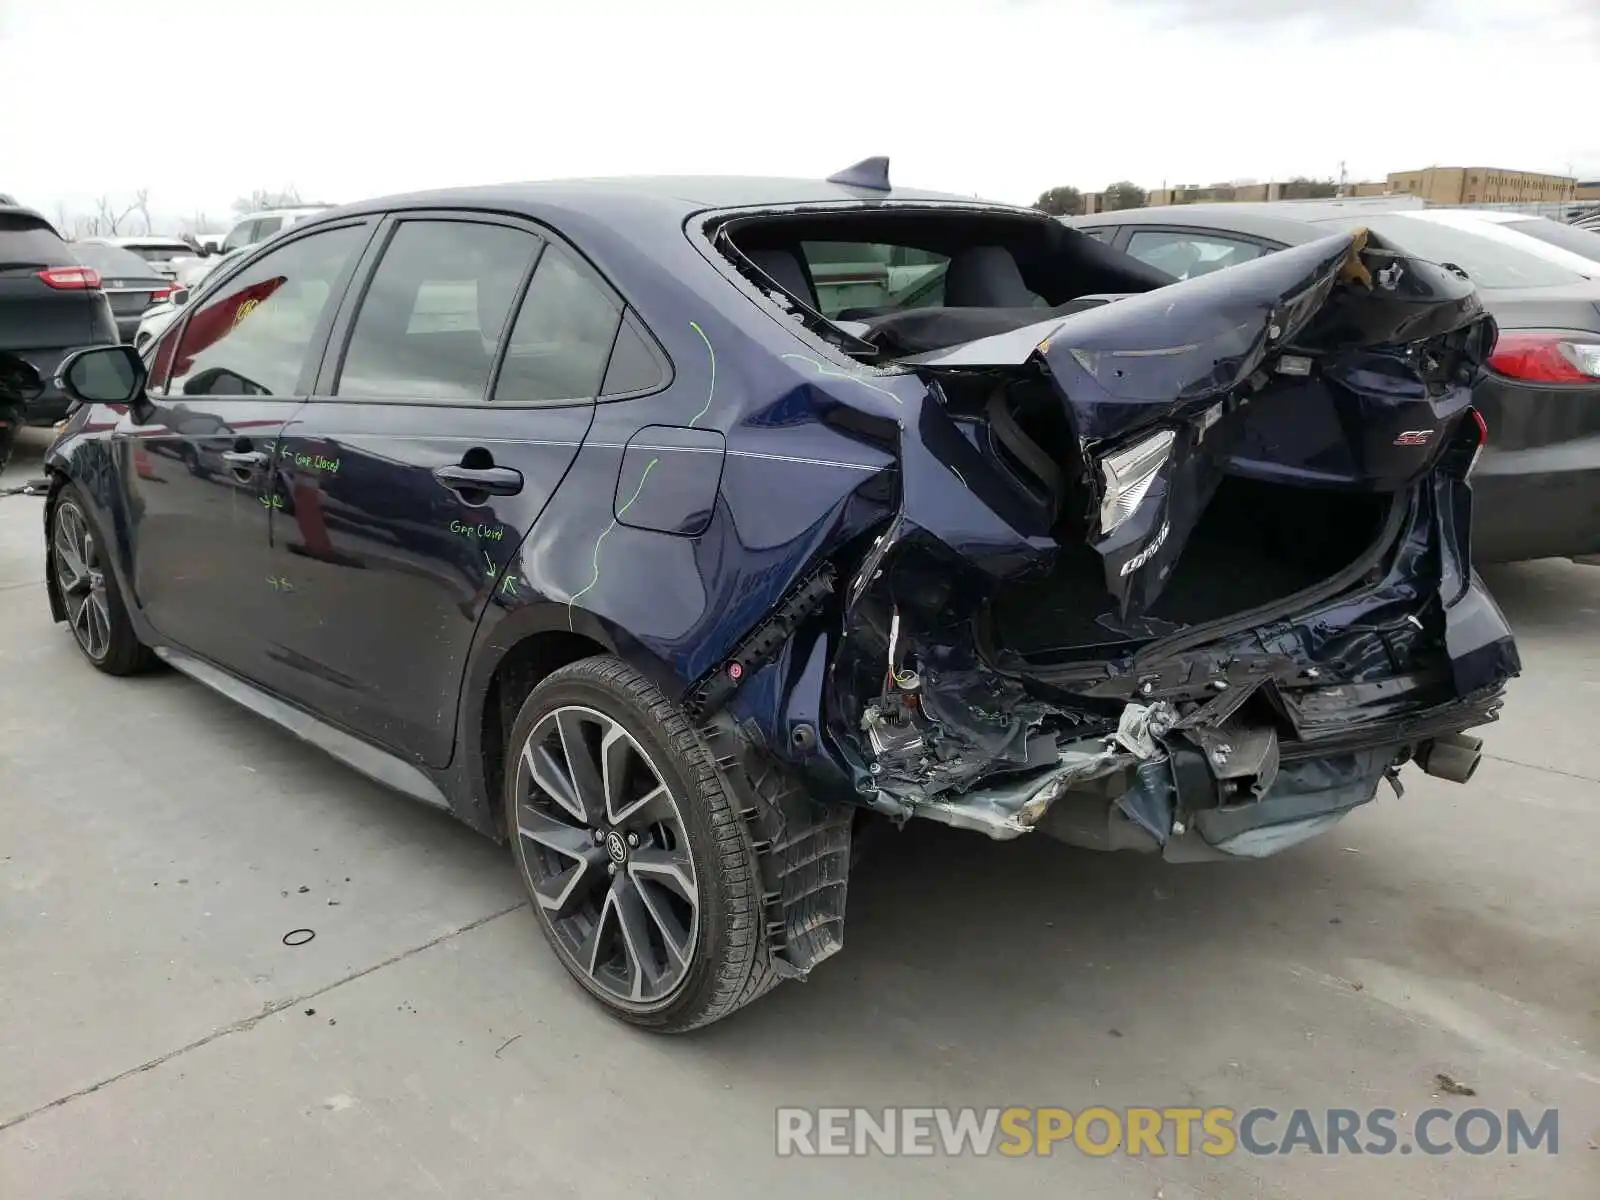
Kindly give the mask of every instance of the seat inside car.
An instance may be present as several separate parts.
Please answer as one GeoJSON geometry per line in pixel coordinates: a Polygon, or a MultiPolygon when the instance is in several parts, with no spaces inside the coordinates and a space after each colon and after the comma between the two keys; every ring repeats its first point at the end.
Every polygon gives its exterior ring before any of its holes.
{"type": "Polygon", "coordinates": [[[990,245],[973,247],[956,253],[950,260],[944,283],[944,304],[949,307],[1025,308],[1038,305],[1039,299],[1026,285],[1012,253],[1003,247],[990,245]]]}

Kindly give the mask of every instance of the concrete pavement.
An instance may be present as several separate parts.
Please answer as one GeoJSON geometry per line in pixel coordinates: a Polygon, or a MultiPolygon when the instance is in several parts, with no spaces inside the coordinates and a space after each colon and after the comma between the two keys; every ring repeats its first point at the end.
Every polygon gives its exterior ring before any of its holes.
{"type": "MultiPolygon", "coordinates": [[[[1600,1193],[1600,735],[1600,569],[1550,561],[1494,571],[1489,581],[1519,632],[1526,666],[1502,723],[1484,731],[1491,757],[1465,789],[1407,771],[1404,799],[1383,798],[1324,838],[1265,862],[1180,867],[1073,851],[1040,838],[1006,845],[931,826],[893,838],[853,876],[845,950],[812,976],[699,1035],[666,1040],[632,1032],[586,1004],[539,937],[505,853],[444,817],[389,794],[176,674],[113,681],[89,669],[45,611],[38,500],[0,500],[0,1198],[7,1200],[254,1200],[258,1197],[809,1197],[826,1190],[875,1196],[1298,1197],[1590,1198],[1600,1193]],[[1561,1109],[1560,1154],[1088,1158],[1067,1145],[1048,1158],[780,1159],[774,1155],[774,1108],[830,1104],[1354,1107],[1561,1109]],[[1472,1099],[1440,1094],[1440,1074],[1473,1088],[1472,1099]],[[316,938],[295,949],[280,940],[296,927],[316,938]]],[[[37,466],[35,437],[6,481],[37,466]]]]}

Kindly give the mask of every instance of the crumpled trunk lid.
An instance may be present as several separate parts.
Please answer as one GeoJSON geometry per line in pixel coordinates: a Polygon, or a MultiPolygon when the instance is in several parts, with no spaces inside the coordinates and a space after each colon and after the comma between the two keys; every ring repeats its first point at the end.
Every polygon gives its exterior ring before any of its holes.
{"type": "Polygon", "coordinates": [[[1246,264],[999,335],[898,361],[933,379],[970,373],[1043,376],[1059,399],[1074,438],[1079,477],[1068,480],[1109,591],[1125,621],[1144,615],[1159,597],[1217,485],[1227,472],[1312,487],[1395,493],[1422,478],[1470,408],[1471,388],[1493,343],[1494,328],[1470,282],[1448,269],[1408,257],[1360,230],[1295,247],[1246,264]]]}

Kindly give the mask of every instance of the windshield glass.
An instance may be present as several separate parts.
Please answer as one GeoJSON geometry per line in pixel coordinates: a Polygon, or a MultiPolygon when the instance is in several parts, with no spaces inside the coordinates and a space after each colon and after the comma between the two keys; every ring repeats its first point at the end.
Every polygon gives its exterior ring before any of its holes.
{"type": "Polygon", "coordinates": [[[1529,252],[1464,229],[1399,214],[1385,213],[1358,217],[1346,216],[1318,223],[1347,229],[1366,226],[1386,242],[1419,258],[1439,264],[1450,264],[1461,268],[1476,286],[1487,288],[1526,288],[1557,287],[1582,282],[1585,276],[1529,252]]]}
{"type": "Polygon", "coordinates": [[[145,259],[123,248],[96,243],[75,243],[72,249],[81,263],[94,268],[104,277],[150,278],[152,273],[145,259]]]}
{"type": "Polygon", "coordinates": [[[1600,233],[1543,218],[1507,222],[1504,227],[1584,257],[1600,264],[1600,233]]]}

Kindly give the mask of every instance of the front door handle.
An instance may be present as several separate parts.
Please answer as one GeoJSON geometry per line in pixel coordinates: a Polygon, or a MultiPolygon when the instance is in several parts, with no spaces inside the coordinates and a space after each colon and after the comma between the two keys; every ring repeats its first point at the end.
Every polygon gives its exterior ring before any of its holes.
{"type": "Polygon", "coordinates": [[[220,456],[225,463],[235,470],[243,470],[256,468],[264,465],[268,460],[267,453],[258,450],[246,451],[235,450],[222,452],[220,456]]]}
{"type": "Polygon", "coordinates": [[[473,468],[457,465],[448,465],[437,468],[434,472],[435,478],[444,486],[458,493],[474,492],[506,496],[519,494],[523,485],[523,477],[521,471],[505,467],[492,467],[473,468]]]}

